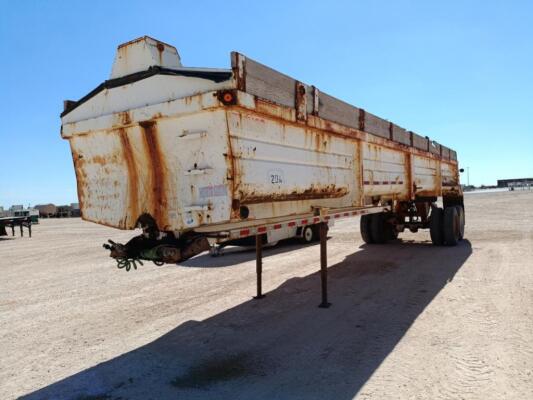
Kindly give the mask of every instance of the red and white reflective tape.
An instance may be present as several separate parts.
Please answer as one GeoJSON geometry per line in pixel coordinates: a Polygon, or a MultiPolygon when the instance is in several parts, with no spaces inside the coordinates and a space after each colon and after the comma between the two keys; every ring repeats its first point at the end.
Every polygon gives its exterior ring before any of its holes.
{"type": "Polygon", "coordinates": [[[383,211],[386,207],[373,207],[370,208],[338,212],[321,216],[315,216],[301,219],[301,218],[281,222],[273,224],[264,225],[242,229],[230,230],[229,233],[229,238],[234,239],[242,238],[266,233],[269,231],[274,230],[303,227],[304,226],[317,224],[321,222],[327,222],[331,219],[338,219],[345,218],[376,212],[383,211]]]}
{"type": "Polygon", "coordinates": [[[404,182],[402,181],[363,181],[363,184],[366,185],[403,185],[404,182]]]}

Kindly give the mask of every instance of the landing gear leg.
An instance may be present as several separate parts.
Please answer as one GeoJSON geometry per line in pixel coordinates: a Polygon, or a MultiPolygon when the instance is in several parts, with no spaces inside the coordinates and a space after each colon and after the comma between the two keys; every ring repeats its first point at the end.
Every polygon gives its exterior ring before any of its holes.
{"type": "Polygon", "coordinates": [[[223,255],[224,254],[223,251],[224,247],[221,245],[216,244],[211,247],[209,251],[212,258],[213,257],[218,257],[223,255]]]}
{"type": "Polygon", "coordinates": [[[320,241],[320,259],[321,269],[320,271],[321,279],[322,301],[319,306],[321,308],[329,308],[332,304],[328,302],[327,283],[327,224],[323,222],[319,223],[320,241]]]}
{"type": "Polygon", "coordinates": [[[261,299],[266,296],[262,293],[262,235],[256,235],[255,239],[256,241],[256,266],[257,288],[257,295],[253,299],[261,299]]]}

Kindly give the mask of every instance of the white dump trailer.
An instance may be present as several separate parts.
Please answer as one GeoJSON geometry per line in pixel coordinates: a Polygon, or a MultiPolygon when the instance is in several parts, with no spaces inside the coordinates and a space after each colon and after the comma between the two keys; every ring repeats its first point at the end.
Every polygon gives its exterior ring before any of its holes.
{"type": "Polygon", "coordinates": [[[429,228],[433,243],[455,245],[463,236],[464,212],[456,152],[446,147],[333,97],[316,88],[289,77],[235,52],[231,54],[231,69],[183,68],[176,48],[146,36],[119,46],[109,79],[78,101],[64,101],[61,136],[70,142],[76,175],[80,208],[85,220],[121,229],[143,228],[143,233],[124,245],[112,243],[108,247],[112,256],[128,266],[128,260],[145,259],[160,263],[182,261],[216,244],[249,237],[259,238],[277,231],[283,237],[293,234],[317,239],[320,226],[334,219],[361,215],[361,232],[366,243],[386,243],[403,231],[429,228]],[[443,209],[435,206],[439,196],[443,199],[443,209]]]}

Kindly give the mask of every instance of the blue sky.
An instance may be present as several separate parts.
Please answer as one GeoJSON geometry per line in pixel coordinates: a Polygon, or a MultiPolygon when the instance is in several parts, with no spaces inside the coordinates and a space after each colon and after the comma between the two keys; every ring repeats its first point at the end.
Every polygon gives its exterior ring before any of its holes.
{"type": "Polygon", "coordinates": [[[68,143],[60,138],[60,114],[63,99],[78,99],[109,77],[116,46],[139,36],[148,35],[177,46],[185,66],[229,67],[229,51],[236,50],[335,96],[457,150],[461,166],[470,168],[470,183],[475,184],[495,184],[497,178],[533,176],[533,2],[523,1],[276,1],[261,2],[221,1],[124,2],[120,1],[2,1],[0,17],[0,109],[3,113],[0,128],[1,165],[0,170],[0,205],[76,202],[75,178],[68,143]]]}

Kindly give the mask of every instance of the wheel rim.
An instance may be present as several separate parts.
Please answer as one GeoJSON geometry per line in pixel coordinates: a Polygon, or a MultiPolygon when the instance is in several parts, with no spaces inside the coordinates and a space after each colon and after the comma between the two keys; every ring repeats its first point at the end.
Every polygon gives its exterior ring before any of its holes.
{"type": "Polygon", "coordinates": [[[313,237],[313,233],[311,228],[310,227],[306,227],[304,230],[303,236],[305,241],[307,242],[311,242],[313,237]]]}

